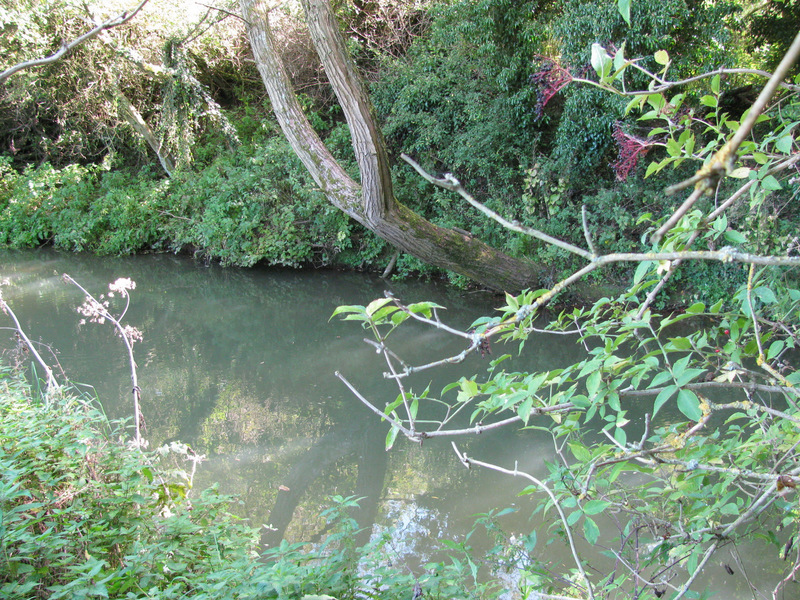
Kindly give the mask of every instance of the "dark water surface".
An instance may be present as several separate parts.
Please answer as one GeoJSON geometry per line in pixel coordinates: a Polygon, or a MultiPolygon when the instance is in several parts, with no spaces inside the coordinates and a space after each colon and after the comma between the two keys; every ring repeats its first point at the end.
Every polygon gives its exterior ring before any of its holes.
{"type": "MultiPolygon", "coordinates": [[[[263,541],[272,546],[285,537],[291,540],[312,539],[325,527],[319,515],[333,495],[362,497],[359,518],[367,536],[393,526],[397,556],[413,565],[426,559],[433,541],[443,537],[463,539],[479,513],[511,506],[520,509],[501,518],[501,524],[512,534],[526,533],[544,524],[530,516],[531,499],[517,496],[526,482],[484,470],[463,468],[447,440],[428,440],[422,447],[400,439],[390,452],[383,451],[387,428],[333,374],[338,370],[379,407],[395,399],[398,389],[382,377],[385,364],[363,340],[366,334],[357,323],[328,320],[337,305],[366,304],[389,290],[406,302],[432,300],[447,307],[448,324],[465,328],[477,317],[490,313],[502,300],[486,294],[466,294],[423,282],[388,282],[369,275],[334,272],[220,268],[173,256],[106,258],[41,251],[0,252],[0,279],[9,280],[2,292],[31,338],[47,344],[56,352],[59,365],[72,381],[90,385],[110,418],[131,416],[130,374],[123,345],[110,325],[80,324],[81,291],[60,281],[65,271],[98,297],[116,278],[129,277],[137,283],[125,322],[142,330],[145,339],[135,347],[147,439],[155,446],[179,439],[207,456],[194,481],[198,490],[218,481],[222,490],[241,497],[240,512],[256,525],[265,524],[263,541]]],[[[470,456],[545,477],[545,461],[554,459],[553,440],[541,432],[510,429],[457,440],[470,456]]],[[[461,351],[465,342],[416,326],[398,332],[392,348],[413,364],[461,351]]],[[[505,366],[509,370],[530,368],[551,369],[579,359],[581,350],[572,337],[530,338],[525,357],[505,366]]],[[[475,354],[461,364],[422,374],[411,385],[419,391],[430,385],[433,394],[461,376],[485,373],[490,361],[475,354]]],[[[716,563],[706,568],[707,584],[724,598],[752,598],[742,575],[728,576],[716,563]]],[[[538,547],[554,563],[572,564],[566,550],[538,547]]],[[[13,361],[11,335],[0,331],[5,364],[13,361]]],[[[747,573],[754,580],[771,579],[783,566],[763,565],[763,576],[747,573]]],[[[486,549],[491,543],[478,535],[469,542],[486,549]]],[[[495,355],[515,348],[493,348],[495,355]]]]}

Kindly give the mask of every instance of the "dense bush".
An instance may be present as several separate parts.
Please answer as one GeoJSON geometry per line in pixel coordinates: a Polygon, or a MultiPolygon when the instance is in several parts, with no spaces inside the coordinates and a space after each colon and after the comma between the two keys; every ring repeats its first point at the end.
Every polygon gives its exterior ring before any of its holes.
{"type": "MultiPolygon", "coordinates": [[[[123,34],[115,29],[115,56],[105,44],[81,50],[96,61],[84,65],[70,59],[57,67],[21,73],[0,95],[0,123],[8,122],[0,187],[0,243],[17,247],[49,243],[61,248],[115,254],[149,251],[184,251],[229,265],[344,265],[382,270],[394,250],[326,203],[291,152],[261,98],[264,90],[252,65],[241,60],[248,46],[240,28],[228,20],[186,38],[187,23],[178,23],[161,7],[123,34]],[[115,104],[101,95],[77,109],[74,101],[59,104],[63,86],[84,89],[93,73],[104,91],[110,84],[107,60],[120,67],[122,89],[145,114],[155,134],[179,167],[167,182],[144,141],[125,138],[128,125],[116,128],[115,104]],[[122,50],[140,49],[145,60],[168,67],[169,75],[141,77],[122,50]],[[160,18],[170,21],[169,36],[145,34],[147,24],[160,18]],[[59,68],[66,74],[52,90],[39,88],[54,80],[59,68]],[[233,148],[232,122],[242,144],[233,148]],[[39,130],[52,122],[59,126],[48,134],[39,130]]],[[[636,2],[634,21],[628,26],[613,3],[572,1],[448,0],[395,7],[390,3],[335,3],[352,51],[369,81],[391,156],[408,153],[432,172],[452,172],[472,194],[505,217],[574,243],[582,243],[581,206],[586,205],[602,251],[627,250],[639,243],[645,225],[631,222],[630,214],[663,214],[663,176],[657,188],[642,178],[646,161],[626,166],[625,182],[618,181],[619,133],[647,136],[636,112],[625,114],[626,99],[589,86],[549,80],[547,70],[593,79],[590,57],[592,44],[621,49],[645,68],[656,69],[654,50],[668,51],[671,76],[689,76],[719,66],[762,66],[772,52],[765,45],[785,43],[785,31],[771,36],[735,27],[740,8],[736,0],[712,3],[684,0],[636,2]],[[383,17],[396,9],[399,16],[391,31],[383,17]]],[[[502,229],[443,190],[428,184],[399,160],[393,169],[396,198],[436,224],[467,230],[493,246],[545,265],[553,281],[574,269],[576,259],[502,229]]],[[[359,178],[347,128],[317,65],[300,19],[293,15],[275,19],[306,114],[343,166],[359,178]]],[[[79,23],[58,26],[49,13],[75,16],[76,9],[52,1],[30,13],[25,22],[41,39],[29,49],[10,41],[7,62],[46,52],[46,38],[75,34],[79,23]]],[[[714,265],[695,281],[690,270],[682,272],[681,289],[729,281],[714,265]]],[[[439,275],[437,271],[408,255],[400,256],[395,274],[439,275]]],[[[789,209],[786,221],[764,224],[784,238],[797,222],[789,209]]],[[[690,85],[683,109],[708,111],[690,85]]],[[[669,154],[655,137],[647,157],[657,160],[669,154]]],[[[16,31],[12,12],[0,12],[0,27],[16,31]]],[[[751,82],[737,75],[722,84],[723,90],[751,82]]],[[[633,87],[646,82],[635,72],[626,83],[633,87]]],[[[691,174],[688,163],[673,175],[676,180],[691,174]]],[[[698,132],[698,147],[714,134],[698,132]]],[[[780,20],[773,11],[760,17],[780,20]]]]}
{"type": "Polygon", "coordinates": [[[170,180],[151,170],[111,170],[109,164],[56,168],[48,163],[16,173],[5,158],[0,165],[6,175],[0,188],[0,243],[14,248],[49,244],[70,251],[90,251],[102,254],[128,254],[146,251],[186,251],[206,260],[216,260],[229,265],[251,266],[258,262],[274,265],[330,264],[336,260],[357,265],[380,254],[383,244],[376,244],[319,193],[282,136],[259,133],[259,137],[234,152],[208,146],[203,168],[179,171],[170,180]]]}

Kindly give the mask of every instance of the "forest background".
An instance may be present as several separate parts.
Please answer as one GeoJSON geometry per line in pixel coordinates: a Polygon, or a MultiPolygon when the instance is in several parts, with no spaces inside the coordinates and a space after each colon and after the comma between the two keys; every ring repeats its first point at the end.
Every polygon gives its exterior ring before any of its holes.
{"type": "MultiPolygon", "coordinates": [[[[448,191],[430,186],[396,157],[404,151],[433,173],[452,172],[478,200],[510,219],[572,243],[582,242],[581,207],[586,207],[597,244],[605,252],[625,252],[637,248],[648,225],[637,216],[669,211],[663,187],[693,173],[692,160],[645,179],[647,164],[675,154],[662,135],[648,137],[648,125],[626,111],[627,99],[590,86],[567,83],[590,72],[592,43],[646,57],[642,66],[656,68],[655,51],[668,52],[673,78],[687,78],[722,67],[773,69],[793,37],[798,8],[796,2],[769,2],[757,10],[742,2],[637,2],[631,27],[611,2],[522,2],[488,0],[455,2],[334,2],[351,53],[368,83],[393,161],[394,189],[398,200],[438,225],[463,230],[512,255],[524,256],[543,266],[542,285],[546,287],[574,270],[579,259],[564,250],[507,230],[475,211],[464,210],[448,191]]],[[[237,11],[179,7],[153,1],[123,28],[107,31],[58,62],[15,74],[0,90],[0,243],[15,247],[51,244],[60,249],[115,254],[157,251],[189,252],[202,259],[232,265],[345,266],[383,271],[395,253],[390,246],[326,202],[291,151],[275,121],[237,11]]],[[[308,37],[302,17],[290,7],[279,7],[271,14],[289,71],[310,120],[341,164],[357,175],[349,131],[308,37]]],[[[0,9],[2,68],[56,51],[61,42],[81,35],[92,22],[80,2],[17,2],[0,9]]],[[[740,268],[698,262],[676,273],[669,285],[678,302],[730,292],[743,280],[740,268]]],[[[798,230],[799,210],[790,187],[773,193],[771,216],[752,224],[766,245],[783,248],[798,230]]],[[[721,109],[737,119],[755,97],[758,77],[728,74],[720,85],[721,109]]],[[[436,270],[407,254],[400,255],[394,273],[436,275],[436,270]]],[[[628,267],[588,276],[598,282],[622,281],[628,267]]],[[[690,90],[683,110],[704,111],[701,88],[694,97],[690,90]]],[[[95,23],[128,7],[108,4],[95,23]]],[[[466,278],[450,273],[451,280],[466,286],[466,278]]]]}

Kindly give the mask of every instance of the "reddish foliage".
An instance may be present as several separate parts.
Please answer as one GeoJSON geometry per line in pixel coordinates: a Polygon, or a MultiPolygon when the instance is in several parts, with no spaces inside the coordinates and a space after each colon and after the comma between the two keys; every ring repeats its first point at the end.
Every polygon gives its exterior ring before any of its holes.
{"type": "Polygon", "coordinates": [[[611,165],[614,170],[617,180],[624,182],[636,166],[640,157],[645,154],[654,143],[653,141],[639,138],[624,131],[618,122],[614,126],[613,138],[617,141],[619,148],[619,155],[617,160],[611,165]]]}
{"type": "Polygon", "coordinates": [[[540,70],[530,76],[530,82],[537,87],[537,98],[538,102],[536,107],[537,119],[542,117],[544,108],[549,101],[562,89],[571,82],[573,78],[569,71],[550,58],[543,57],[541,60],[541,66],[540,70]]]}

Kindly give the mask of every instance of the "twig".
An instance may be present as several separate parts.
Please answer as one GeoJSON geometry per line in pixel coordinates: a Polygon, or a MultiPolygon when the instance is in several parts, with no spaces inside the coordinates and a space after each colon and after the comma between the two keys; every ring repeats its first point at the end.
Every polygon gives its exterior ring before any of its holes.
{"type": "Polygon", "coordinates": [[[397,428],[406,436],[413,439],[414,437],[411,431],[407,428],[399,421],[381,411],[362,395],[358,391],[339,371],[335,371],[334,375],[343,382],[354,395],[370,410],[383,419],[387,420],[392,426],[397,428]]]}
{"type": "Polygon", "coordinates": [[[462,464],[469,468],[473,464],[508,475],[517,476],[521,477],[530,481],[546,493],[550,499],[558,513],[562,523],[576,566],[582,577],[590,600],[594,600],[594,592],[590,581],[584,569],[578,554],[568,521],[556,497],[546,484],[535,477],[526,472],[520,471],[516,468],[513,470],[506,469],[497,465],[470,458],[466,454],[462,454],[455,443],[456,442],[452,442],[453,449],[462,464]]]}
{"type": "Polygon", "coordinates": [[[597,256],[597,253],[593,243],[588,225],[587,218],[587,212],[585,204],[581,206],[582,225],[585,239],[590,252],[592,256],[597,256]]]}
{"type": "Polygon", "coordinates": [[[695,189],[688,199],[652,237],[651,241],[657,244],[661,239],[675,224],[699,197],[704,192],[711,187],[715,187],[718,180],[727,173],[731,171],[741,144],[749,135],[758,118],[765,108],[800,53],[800,31],[778,66],[749,110],[748,114],[733,136],[693,177],[673,186],[667,188],[666,193],[670,194],[690,186],[694,184],[695,189]]]}
{"type": "Polygon", "coordinates": [[[73,49],[79,45],[97,36],[102,31],[117,27],[126,23],[132,19],[144,6],[150,0],[142,0],[135,8],[129,11],[125,11],[121,14],[98,25],[88,32],[68,43],[64,43],[58,51],[48,57],[26,61],[19,63],[0,73],[0,84],[13,75],[22,70],[42,66],[57,61],[66,55],[73,49]]]}
{"type": "Polygon", "coordinates": [[[6,301],[2,297],[0,293],[0,309],[14,321],[16,332],[23,340],[33,356],[42,367],[46,374],[47,384],[46,393],[48,397],[52,395],[61,388],[55,377],[52,370],[47,364],[38,352],[32,342],[28,337],[22,327],[16,315],[6,301]]]}
{"type": "MultiPolygon", "coordinates": [[[[784,588],[789,581],[793,581],[800,570],[800,556],[795,561],[794,565],[788,574],[778,583],[774,589],[772,594],[773,600],[778,600],[778,594],[782,588],[784,588]]],[[[800,548],[798,549],[798,555],[800,555],[800,548]]]]}
{"type": "Polygon", "coordinates": [[[686,593],[691,585],[700,573],[705,565],[716,550],[719,544],[719,540],[715,540],[709,547],[704,554],[702,559],[696,566],[694,571],[680,589],[674,599],[675,600],[680,600],[686,593]]]}
{"type": "MultiPolygon", "coordinates": [[[[672,229],[683,216],[704,193],[704,189],[697,187],[684,202],[659,229],[651,237],[651,243],[658,244],[663,236],[672,229]]],[[[688,188],[688,186],[705,179],[707,175],[696,175],[695,177],[684,182],[688,188]]],[[[667,194],[671,193],[668,187],[667,194]]]]}
{"type": "Polygon", "coordinates": [[[141,396],[141,389],[138,384],[138,378],[136,365],[131,340],[129,336],[129,331],[121,325],[120,319],[123,318],[128,308],[130,300],[129,295],[125,293],[127,302],[125,308],[119,317],[115,317],[91,294],[82,286],[70,276],[66,273],[62,276],[65,281],[74,285],[83,292],[86,297],[101,311],[101,315],[112,323],[117,330],[127,349],[132,383],[132,392],[134,403],[135,435],[135,444],[137,448],[141,449],[145,447],[146,443],[141,434],[141,429],[143,422],[143,417],[140,406],[141,396]]]}
{"type": "MultiPolygon", "coordinates": [[[[659,78],[653,73],[643,68],[634,61],[629,61],[629,65],[644,73],[648,77],[659,83],[651,89],[643,90],[619,90],[612,86],[588,79],[579,77],[572,77],[571,81],[589,85],[622,96],[641,96],[661,93],[705,79],[719,75],[731,75],[735,74],[754,75],[769,79],[773,73],[757,69],[741,68],[721,68],[684,79],[675,81],[666,81],[659,78]]],[[[793,92],[800,92],[800,86],[789,83],[780,82],[780,87],[793,92]]]]}

